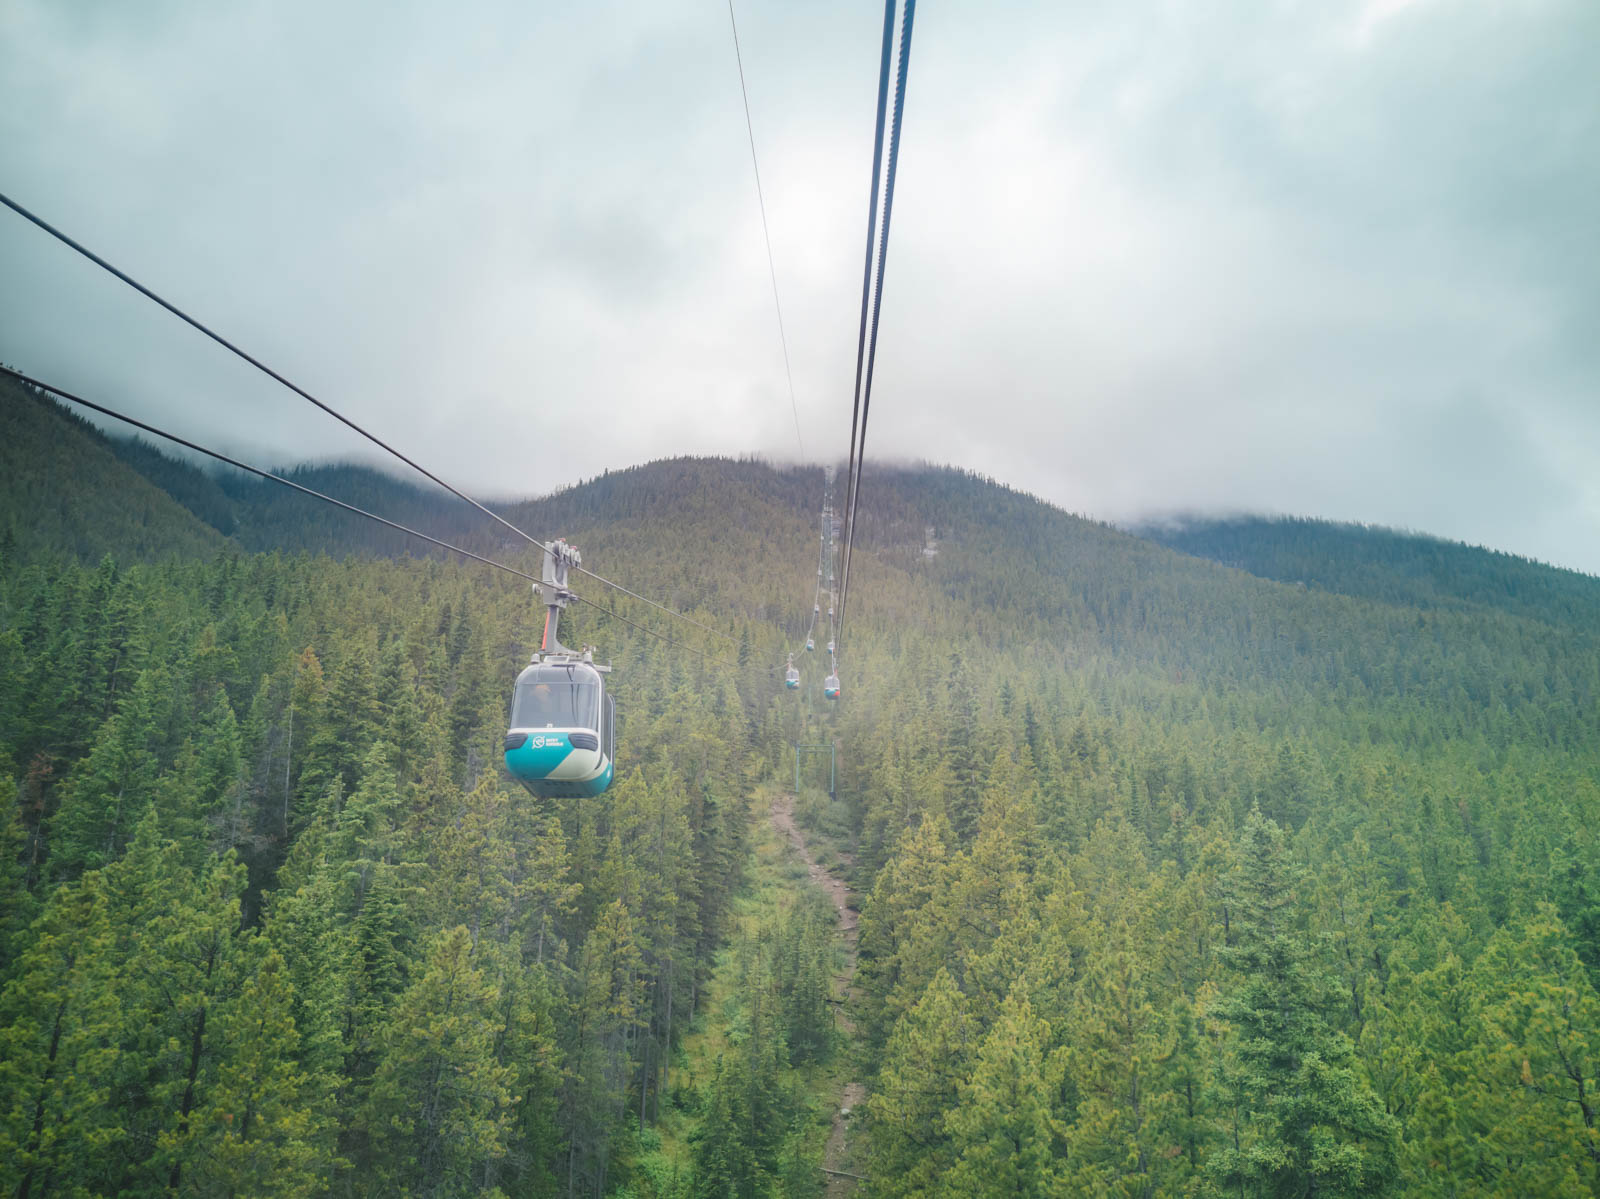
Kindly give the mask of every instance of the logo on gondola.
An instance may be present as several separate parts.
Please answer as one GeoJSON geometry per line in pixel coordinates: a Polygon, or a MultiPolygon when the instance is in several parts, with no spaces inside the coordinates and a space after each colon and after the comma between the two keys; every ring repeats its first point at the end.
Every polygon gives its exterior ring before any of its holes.
{"type": "Polygon", "coordinates": [[[531,747],[536,748],[542,748],[546,742],[544,735],[540,735],[531,738],[530,743],[531,747]]]}

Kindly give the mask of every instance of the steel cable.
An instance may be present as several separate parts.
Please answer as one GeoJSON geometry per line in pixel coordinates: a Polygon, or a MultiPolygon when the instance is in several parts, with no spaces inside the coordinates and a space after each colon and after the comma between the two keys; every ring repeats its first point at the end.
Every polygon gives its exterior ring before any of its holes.
{"type": "MultiPolygon", "coordinates": [[[[7,196],[0,192],[0,202],[48,234],[77,252],[221,346],[340,422],[445,490],[496,521],[529,543],[547,551],[550,547],[448,483],[334,408],[291,381],[71,237],[7,196]]],[[[602,584],[731,643],[736,639],[686,615],[632,591],[581,566],[574,566],[578,572],[602,584]]]]}
{"type": "MultiPolygon", "coordinates": [[[[241,461],[1,364],[0,373],[33,387],[253,475],[266,479],[461,556],[538,584],[540,577],[481,555],[333,497],[285,477],[241,461]]],[[[621,615],[612,609],[571,592],[575,600],[668,644],[696,655],[714,664],[738,669],[737,663],[713,656],[621,615]]]]}
{"type": "MultiPolygon", "coordinates": [[[[905,0],[896,76],[895,99],[885,183],[882,228],[878,237],[876,283],[871,289],[871,326],[864,376],[861,372],[858,344],[858,404],[860,415],[859,439],[852,419],[852,468],[848,485],[846,525],[839,590],[837,634],[841,641],[849,589],[851,563],[859,508],[859,495],[881,310],[881,299],[886,264],[916,0],[905,0]]],[[[877,174],[881,159],[883,127],[883,107],[893,35],[892,11],[895,0],[888,0],[874,161],[873,212],[869,219],[869,243],[876,216],[877,174]]],[[[864,283],[862,329],[866,328],[868,287],[864,283]]]]}

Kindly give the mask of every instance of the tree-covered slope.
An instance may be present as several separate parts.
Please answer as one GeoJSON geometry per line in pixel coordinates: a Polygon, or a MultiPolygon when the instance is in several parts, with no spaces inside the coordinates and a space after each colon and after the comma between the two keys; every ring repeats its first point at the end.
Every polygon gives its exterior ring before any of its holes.
{"type": "MultiPolygon", "coordinates": [[[[935,510],[941,553],[916,563],[886,504],[872,588],[860,594],[845,758],[853,772],[847,798],[863,888],[858,1011],[877,1072],[869,1105],[872,1194],[1596,1194],[1600,1177],[1590,1097],[1600,1068],[1600,848],[1593,827],[1600,796],[1600,657],[1593,632],[1535,610],[1359,598],[1272,582],[1064,517],[1027,498],[949,473],[914,472],[872,493],[899,497],[901,524],[935,510]],[[913,618],[915,596],[938,606],[913,618]]],[[[1575,603],[1593,602],[1595,581],[1574,579],[1575,603]]]]}
{"type": "Polygon", "coordinates": [[[222,536],[196,518],[159,485],[147,480],[118,455],[118,447],[87,422],[14,380],[0,378],[0,539],[15,553],[29,558],[42,554],[63,554],[89,562],[109,553],[125,559],[147,559],[170,554],[201,555],[222,547],[222,536]]]}
{"type": "MultiPolygon", "coordinates": [[[[619,781],[601,802],[531,803],[498,769],[510,680],[535,643],[539,617],[523,581],[393,545],[355,521],[227,482],[237,541],[176,559],[82,563],[76,553],[0,563],[0,794],[9,799],[0,869],[0,1158],[35,1190],[686,1196],[816,1194],[821,1181],[803,1093],[832,1057],[824,921],[800,903],[738,928],[751,790],[794,780],[794,742],[838,744],[838,802],[807,786],[796,811],[845,841],[862,907],[854,1050],[865,1070],[868,1195],[1590,1195],[1600,1189],[1593,1102],[1600,1065],[1600,639],[1583,614],[1600,600],[1600,582],[1456,546],[1419,579],[1353,540],[1351,584],[1295,586],[1097,524],[958,470],[868,468],[841,662],[843,700],[820,698],[820,655],[800,655],[805,686],[786,693],[776,669],[804,631],[815,584],[822,471],[718,460],[672,460],[628,469],[505,510],[530,533],[571,538],[595,570],[726,632],[722,641],[584,579],[579,592],[686,643],[675,648],[587,607],[571,610],[568,634],[612,660],[620,723],[619,781]],[[683,1060],[686,1026],[715,1060],[683,1060]]],[[[355,468],[332,468],[319,482],[528,570],[537,556],[479,513],[355,468]]]]}
{"type": "Polygon", "coordinates": [[[1593,577],[1535,562],[1522,557],[1410,532],[1306,518],[1237,517],[1226,519],[1191,518],[1139,527],[1139,534],[1195,556],[1207,558],[1259,576],[1345,594],[1417,607],[1465,610],[1497,609],[1532,619],[1569,625],[1591,633],[1600,630],[1600,591],[1593,577]]]}

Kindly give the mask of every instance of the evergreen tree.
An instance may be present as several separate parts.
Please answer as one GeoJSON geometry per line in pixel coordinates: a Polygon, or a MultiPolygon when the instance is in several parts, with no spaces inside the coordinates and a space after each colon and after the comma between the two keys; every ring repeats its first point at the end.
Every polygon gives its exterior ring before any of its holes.
{"type": "Polygon", "coordinates": [[[154,796],[160,761],[155,748],[161,741],[160,730],[166,720],[172,679],[163,668],[153,667],[143,672],[112,718],[106,724],[88,757],[73,770],[52,829],[52,869],[58,878],[117,860],[154,796]]]}
{"type": "Polygon", "coordinates": [[[568,1146],[567,1181],[569,1191],[581,1186],[586,1192],[603,1193],[613,1151],[613,1137],[620,1130],[626,1109],[626,1090],[630,1068],[626,1046],[641,1024],[640,957],[631,915],[621,900],[614,900],[599,913],[597,923],[584,943],[576,981],[578,987],[573,1028],[569,1038],[571,1071],[563,1102],[568,1146]]]}
{"type": "Polygon", "coordinates": [[[960,1087],[959,1103],[946,1114],[945,1125],[956,1160],[942,1186],[977,1199],[1041,1199],[1066,1193],[1056,1166],[1059,1135],[1049,1101],[1064,1065],[1059,1055],[1048,1053],[1048,1028],[1035,1014],[1022,987],[1004,1001],[997,1021],[978,1047],[971,1077],[960,1087]]]}
{"type": "Polygon", "coordinates": [[[110,1153],[125,1135],[110,1106],[110,1086],[121,1053],[118,999],[113,972],[113,940],[99,875],[91,873],[79,883],[63,886],[53,894],[32,931],[32,940],[18,962],[15,976],[0,994],[0,1158],[18,1195],[95,1190],[94,1156],[110,1153]]]}
{"type": "Polygon", "coordinates": [[[0,987],[12,976],[15,961],[30,939],[29,928],[38,911],[38,901],[28,886],[27,854],[29,838],[17,800],[16,787],[11,779],[0,775],[0,987]]]}
{"type": "Polygon", "coordinates": [[[1267,1199],[1320,1195],[1380,1195],[1394,1192],[1398,1128],[1359,1073],[1350,1041],[1328,1024],[1329,986],[1301,927],[1296,888],[1303,873],[1291,858],[1280,827],[1257,810],[1247,819],[1239,840],[1241,867],[1232,924],[1234,943],[1220,951],[1237,981],[1212,1012],[1232,1025],[1239,1072],[1230,1082],[1246,1115],[1245,1129],[1212,1157],[1207,1167],[1218,1184],[1267,1199]]]}
{"type": "Polygon", "coordinates": [[[236,718],[224,692],[219,691],[199,724],[195,735],[186,741],[171,772],[161,780],[164,825],[169,836],[183,845],[191,864],[200,865],[212,847],[238,847],[249,839],[251,821],[244,808],[245,786],[241,737],[236,718]]]}
{"type": "Polygon", "coordinates": [[[929,819],[903,838],[901,847],[878,877],[861,919],[857,976],[868,996],[866,1022],[873,1041],[885,1041],[896,1018],[916,1002],[940,967],[950,924],[949,894],[952,868],[946,847],[949,828],[941,819],[929,819]]]}
{"type": "Polygon", "coordinates": [[[1481,1036],[1462,1057],[1468,1072],[1466,1097],[1483,1096],[1482,1166],[1490,1166],[1501,1181],[1501,1190],[1554,1195],[1600,1194],[1600,999],[1552,905],[1544,904],[1520,927],[1498,931],[1473,969],[1472,990],[1484,999],[1479,1009],[1481,1036]]]}
{"type": "Polygon", "coordinates": [[[562,960],[566,957],[563,933],[570,925],[583,884],[573,880],[569,854],[559,818],[552,816],[545,821],[542,831],[532,845],[525,874],[518,889],[518,906],[525,913],[524,952],[535,964],[543,964],[547,958],[562,960]]]}
{"type": "Polygon", "coordinates": [[[694,1173],[692,1194],[697,1199],[757,1199],[766,1192],[766,1180],[755,1151],[749,1142],[750,1114],[742,1106],[743,1090],[730,1075],[725,1059],[719,1057],[704,1105],[701,1119],[692,1136],[694,1173]]]}
{"type": "MultiPolygon", "coordinates": [[[[514,946],[502,948],[495,957],[501,997],[495,1062],[512,1072],[508,1085],[514,1100],[505,1158],[486,1162],[485,1186],[495,1185],[502,1177],[507,1193],[553,1194],[557,1191],[558,1172],[563,1165],[560,1100],[564,1069],[562,1026],[567,1014],[564,999],[543,966],[522,967],[516,963],[514,946]]],[[[494,947],[493,941],[480,943],[480,952],[494,947]]]]}
{"type": "Polygon", "coordinates": [[[873,1194],[890,1198],[937,1195],[940,1182],[954,1162],[955,1152],[945,1121],[960,1101],[960,1090],[976,1047],[976,1035],[965,1001],[947,970],[939,969],[916,1005],[897,1023],[885,1049],[883,1063],[867,1104],[873,1194]]]}
{"type": "Polygon", "coordinates": [[[500,992],[474,961],[470,931],[460,925],[438,936],[429,951],[425,970],[398,1000],[381,1036],[383,1051],[359,1121],[371,1137],[374,1166],[390,1188],[431,1196],[479,1194],[487,1163],[504,1155],[513,1116],[512,1069],[496,1061],[495,1048],[503,1030],[499,1023],[500,992]]]}
{"type": "Polygon", "coordinates": [[[293,988],[281,957],[262,937],[249,940],[239,966],[244,981],[241,989],[217,1010],[214,1020],[220,1047],[210,1086],[192,1120],[201,1133],[201,1144],[188,1157],[188,1172],[182,1184],[187,1194],[228,1196],[246,1193],[275,1196],[309,1196],[324,1193],[334,1161],[331,1076],[307,1073],[299,1064],[300,1040],[292,1015],[293,988]]]}
{"type": "Polygon", "coordinates": [[[1123,920],[1116,921],[1105,944],[1096,948],[1080,987],[1070,1029],[1069,1061],[1078,1097],[1076,1119],[1069,1133],[1074,1167],[1070,1177],[1074,1190],[1127,1198],[1179,1193],[1186,1189],[1194,1158],[1167,1152],[1181,1143],[1182,1096],[1176,1089],[1184,1063],[1178,1060],[1179,1037],[1174,1018],[1183,1011],[1153,986],[1153,969],[1123,920]]]}
{"type": "Polygon", "coordinates": [[[355,790],[361,776],[363,764],[382,729],[382,713],[376,689],[376,671],[370,653],[360,643],[348,645],[333,667],[323,697],[312,694],[319,677],[314,671],[296,679],[297,701],[303,684],[306,692],[305,703],[315,711],[315,719],[304,720],[306,729],[299,778],[302,794],[313,799],[323,793],[336,775],[341,781],[347,795],[355,790]]]}

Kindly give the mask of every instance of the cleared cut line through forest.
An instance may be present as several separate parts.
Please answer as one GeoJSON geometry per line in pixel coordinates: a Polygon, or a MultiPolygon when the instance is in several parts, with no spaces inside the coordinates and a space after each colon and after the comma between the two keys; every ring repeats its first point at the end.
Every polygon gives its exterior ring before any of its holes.
{"type": "MultiPolygon", "coordinates": [[[[847,884],[816,861],[794,817],[795,796],[787,791],[774,794],[769,809],[772,825],[806,866],[810,881],[826,893],[835,908],[838,932],[845,951],[845,968],[834,977],[835,1001],[839,1027],[851,1038],[856,1028],[843,1007],[850,995],[856,965],[859,913],[850,903],[847,884]]],[[[824,1156],[824,1168],[827,1173],[826,1196],[830,1199],[837,1199],[853,1193],[856,1184],[854,1176],[845,1169],[852,1116],[858,1118],[866,1093],[864,1085],[857,1079],[844,1082],[835,1110],[824,1156]]]]}

